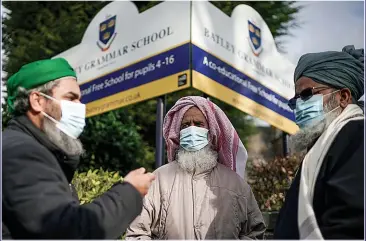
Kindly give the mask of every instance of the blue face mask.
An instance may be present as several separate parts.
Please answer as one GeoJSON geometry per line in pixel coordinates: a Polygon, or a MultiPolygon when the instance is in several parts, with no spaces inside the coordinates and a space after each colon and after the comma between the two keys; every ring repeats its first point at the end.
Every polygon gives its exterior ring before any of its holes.
{"type": "MultiPolygon", "coordinates": [[[[323,97],[327,95],[325,95],[317,94],[306,100],[305,101],[300,98],[296,100],[296,108],[294,111],[296,124],[301,128],[303,128],[312,124],[322,121],[327,113],[324,113],[323,104],[323,97]]],[[[337,89],[337,91],[327,94],[328,95],[329,95],[339,91],[337,89]]]]}
{"type": "Polygon", "coordinates": [[[186,150],[192,152],[200,150],[205,147],[208,143],[208,131],[207,129],[194,126],[190,126],[190,127],[184,129],[180,131],[180,146],[186,150]]]}

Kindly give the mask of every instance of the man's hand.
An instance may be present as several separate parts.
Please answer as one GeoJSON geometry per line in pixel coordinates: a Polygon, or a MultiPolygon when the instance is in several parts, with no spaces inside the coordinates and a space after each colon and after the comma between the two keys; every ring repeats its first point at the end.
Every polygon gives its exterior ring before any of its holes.
{"type": "Polygon", "coordinates": [[[146,172],[145,168],[140,168],[130,172],[125,176],[124,181],[128,182],[132,185],[139,191],[142,196],[144,196],[146,195],[151,184],[155,177],[152,173],[144,173],[146,172]]]}

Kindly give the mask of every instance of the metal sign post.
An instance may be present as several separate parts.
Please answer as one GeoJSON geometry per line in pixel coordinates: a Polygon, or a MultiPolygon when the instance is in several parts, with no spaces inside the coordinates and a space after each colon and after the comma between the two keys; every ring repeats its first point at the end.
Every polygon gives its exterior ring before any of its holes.
{"type": "Polygon", "coordinates": [[[283,146],[282,144],[283,148],[283,155],[284,157],[288,156],[289,152],[288,147],[288,136],[286,132],[282,132],[282,140],[283,146]]]}
{"type": "Polygon", "coordinates": [[[163,123],[165,112],[165,96],[161,96],[157,98],[156,126],[156,140],[155,163],[155,167],[156,169],[164,165],[165,150],[165,146],[163,136],[163,123]]]}

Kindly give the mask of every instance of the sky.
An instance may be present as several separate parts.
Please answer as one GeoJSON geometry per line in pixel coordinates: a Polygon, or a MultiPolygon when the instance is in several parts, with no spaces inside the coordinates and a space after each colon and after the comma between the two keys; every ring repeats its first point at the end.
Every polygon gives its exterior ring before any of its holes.
{"type": "MultiPolygon", "coordinates": [[[[280,40],[285,41],[284,48],[287,51],[286,56],[292,63],[296,64],[301,55],[310,52],[317,52],[331,50],[340,50],[346,45],[353,45],[357,48],[363,48],[364,44],[364,1],[313,1],[307,2],[303,1],[296,3],[304,7],[297,16],[297,20],[300,24],[299,28],[290,30],[291,36],[287,36],[280,40]]],[[[262,125],[266,123],[260,121],[256,121],[257,124],[262,125]]]]}
{"type": "Polygon", "coordinates": [[[346,45],[354,44],[356,48],[362,48],[364,45],[364,1],[357,1],[317,2],[298,2],[298,4],[304,7],[297,16],[297,19],[300,23],[300,27],[289,31],[293,36],[289,36],[284,38],[287,42],[285,48],[287,52],[286,55],[295,65],[302,54],[310,52],[317,52],[331,50],[340,50],[346,45]]]}

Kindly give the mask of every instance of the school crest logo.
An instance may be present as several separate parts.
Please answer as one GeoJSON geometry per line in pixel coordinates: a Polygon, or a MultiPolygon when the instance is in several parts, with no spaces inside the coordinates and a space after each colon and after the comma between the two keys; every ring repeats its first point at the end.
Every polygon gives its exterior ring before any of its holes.
{"type": "Polygon", "coordinates": [[[254,54],[254,55],[259,56],[262,50],[261,33],[261,29],[252,22],[249,19],[248,21],[249,39],[249,43],[251,47],[254,54]]]}
{"type": "Polygon", "coordinates": [[[116,15],[115,15],[111,17],[108,16],[106,20],[100,23],[99,28],[99,39],[97,42],[98,47],[103,51],[103,52],[108,50],[112,43],[117,33],[115,32],[116,20],[116,15]]]}

